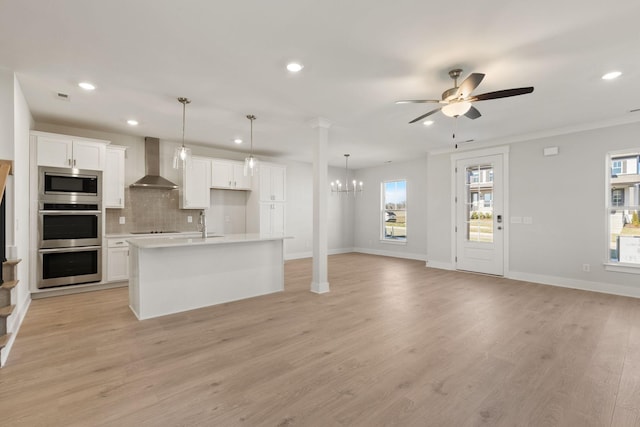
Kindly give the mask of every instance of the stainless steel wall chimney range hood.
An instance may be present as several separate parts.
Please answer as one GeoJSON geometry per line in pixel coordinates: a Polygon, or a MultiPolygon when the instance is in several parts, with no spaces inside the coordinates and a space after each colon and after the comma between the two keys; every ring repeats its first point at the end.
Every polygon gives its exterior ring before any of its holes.
{"type": "Polygon", "coordinates": [[[131,187],[163,189],[177,189],[178,185],[160,176],[159,138],[145,137],[145,176],[134,183],[129,186],[131,187]]]}

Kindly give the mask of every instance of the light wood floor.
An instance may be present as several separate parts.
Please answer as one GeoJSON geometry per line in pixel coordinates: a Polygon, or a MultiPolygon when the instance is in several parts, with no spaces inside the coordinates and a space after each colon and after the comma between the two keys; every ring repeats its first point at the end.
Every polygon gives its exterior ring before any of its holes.
{"type": "Polygon", "coordinates": [[[309,292],[311,260],[287,262],[285,292],[141,322],[127,308],[127,292],[124,288],[33,301],[6,367],[0,371],[0,426],[51,426],[465,426],[469,425],[594,426],[640,426],[640,300],[426,268],[423,262],[356,254],[330,256],[330,294],[316,295],[309,292]]]}

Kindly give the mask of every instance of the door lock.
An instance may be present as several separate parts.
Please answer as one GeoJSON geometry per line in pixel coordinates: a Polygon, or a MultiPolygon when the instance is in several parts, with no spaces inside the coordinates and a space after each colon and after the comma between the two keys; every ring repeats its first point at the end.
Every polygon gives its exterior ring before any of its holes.
{"type": "Polygon", "coordinates": [[[497,223],[502,223],[502,215],[497,215],[497,223]]]}

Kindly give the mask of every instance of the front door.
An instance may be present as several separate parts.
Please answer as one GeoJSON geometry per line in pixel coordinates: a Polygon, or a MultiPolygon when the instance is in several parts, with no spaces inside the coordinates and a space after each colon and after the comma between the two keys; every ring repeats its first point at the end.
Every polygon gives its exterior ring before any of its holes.
{"type": "Polygon", "coordinates": [[[504,234],[503,185],[503,154],[492,155],[456,160],[456,269],[496,275],[503,275],[504,234]]]}

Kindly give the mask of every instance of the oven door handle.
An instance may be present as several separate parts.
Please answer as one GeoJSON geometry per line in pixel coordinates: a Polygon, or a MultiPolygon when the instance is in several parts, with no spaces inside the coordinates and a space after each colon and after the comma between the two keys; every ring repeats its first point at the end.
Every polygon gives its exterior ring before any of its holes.
{"type": "Polygon", "coordinates": [[[38,212],[42,215],[98,215],[103,212],[96,210],[86,211],[88,210],[75,210],[71,211],[61,210],[41,210],[38,212]]]}
{"type": "Polygon", "coordinates": [[[59,248],[43,249],[39,249],[38,252],[40,253],[44,253],[67,252],[89,251],[93,250],[102,249],[102,246],[84,246],[82,247],[71,247],[59,248]]]}

